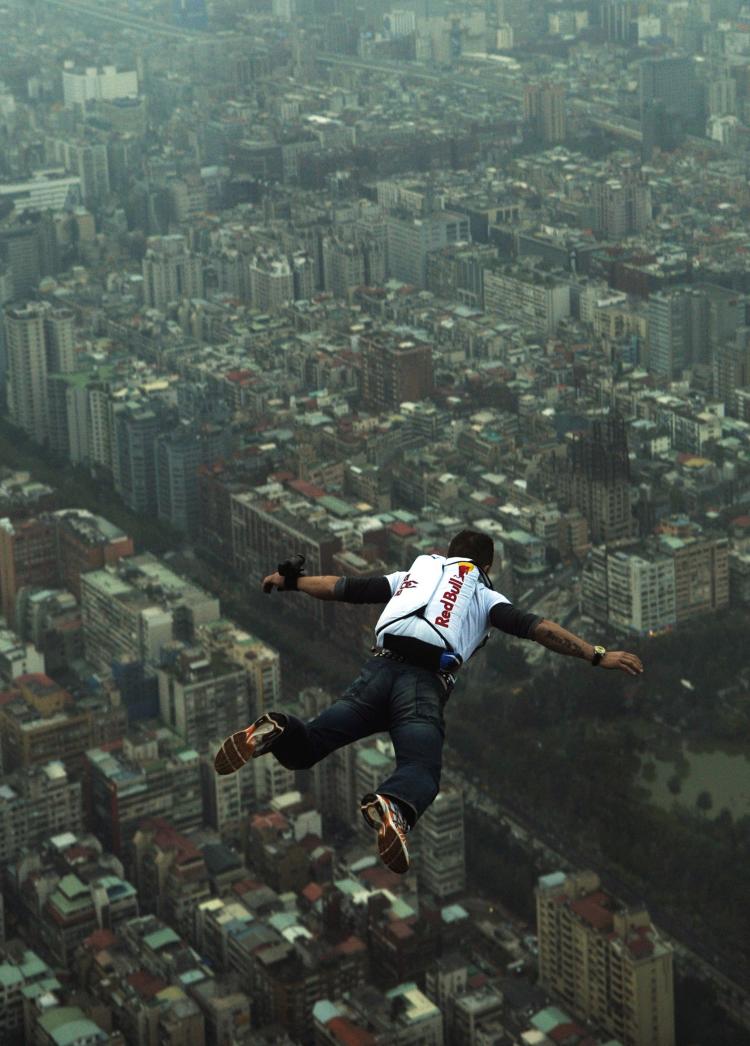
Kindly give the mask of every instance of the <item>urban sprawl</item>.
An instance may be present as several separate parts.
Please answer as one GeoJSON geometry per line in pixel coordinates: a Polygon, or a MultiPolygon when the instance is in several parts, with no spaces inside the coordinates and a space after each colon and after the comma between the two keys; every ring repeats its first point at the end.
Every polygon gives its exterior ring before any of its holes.
{"type": "MultiPolygon", "coordinates": [[[[405,568],[421,552],[445,552],[451,535],[468,525],[495,538],[494,587],[582,633],[637,644],[750,601],[750,12],[739,0],[613,0],[356,3],[352,0],[101,0],[5,0],[0,6],[0,365],[3,446],[25,460],[0,463],[0,1039],[4,1045],[265,1046],[675,1046],[673,971],[681,949],[654,925],[647,909],[611,895],[592,869],[560,867],[551,855],[536,887],[536,926],[476,890],[465,858],[464,821],[481,796],[454,770],[414,834],[414,872],[403,880],[379,866],[357,806],[394,761],[389,740],[371,737],[296,775],[268,756],[229,778],[213,773],[213,753],[223,737],[273,706],[312,716],[336,696],[314,678],[292,693],[278,648],[229,615],[224,597],[259,602],[259,580],[292,552],[304,554],[308,574],[372,575],[405,568]],[[77,475],[134,528],[63,492],[77,475]],[[159,555],[137,536],[141,522],[163,537],[159,555]]],[[[293,633],[364,657],[372,643],[372,613],[291,595],[271,597],[293,633]]],[[[718,1000],[750,1029],[750,998],[727,979],[718,1000]]]]}

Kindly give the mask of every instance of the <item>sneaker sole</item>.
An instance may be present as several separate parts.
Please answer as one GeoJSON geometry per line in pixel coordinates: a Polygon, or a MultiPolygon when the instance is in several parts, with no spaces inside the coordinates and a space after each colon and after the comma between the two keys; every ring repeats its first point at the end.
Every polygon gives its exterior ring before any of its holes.
{"type": "Polygon", "coordinates": [[[404,840],[393,824],[390,812],[377,801],[361,806],[361,811],[366,822],[372,827],[378,829],[378,850],[381,860],[387,868],[396,874],[404,874],[409,870],[410,864],[408,849],[404,840]],[[373,815],[377,816],[378,820],[376,823],[373,815]]]}
{"type": "Polygon", "coordinates": [[[223,776],[231,774],[239,770],[252,758],[264,752],[256,750],[262,742],[270,743],[275,737],[266,734],[254,740],[255,726],[236,732],[225,739],[215,757],[214,766],[216,773],[223,776]]]}

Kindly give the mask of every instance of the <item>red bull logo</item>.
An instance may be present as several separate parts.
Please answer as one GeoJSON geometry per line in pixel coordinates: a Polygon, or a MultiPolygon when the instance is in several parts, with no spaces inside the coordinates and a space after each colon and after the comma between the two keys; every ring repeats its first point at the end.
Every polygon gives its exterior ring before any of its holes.
{"type": "Polygon", "coordinates": [[[456,574],[449,579],[447,588],[440,598],[439,602],[443,607],[443,612],[436,617],[434,623],[443,627],[448,627],[454,606],[463,587],[465,576],[474,569],[474,565],[466,562],[458,563],[456,574]]]}

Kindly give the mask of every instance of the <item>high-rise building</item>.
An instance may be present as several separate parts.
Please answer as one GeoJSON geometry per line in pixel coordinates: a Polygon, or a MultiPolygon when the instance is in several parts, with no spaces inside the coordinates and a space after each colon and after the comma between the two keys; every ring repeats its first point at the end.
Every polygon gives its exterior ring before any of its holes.
{"type": "Polygon", "coordinates": [[[203,271],[200,257],[189,251],[184,235],[171,235],[149,238],[145,256],[143,260],[144,298],[146,306],[162,309],[168,304],[186,298],[203,298],[203,271]]]}
{"type": "Polygon", "coordinates": [[[464,809],[462,792],[455,790],[447,789],[441,791],[419,821],[418,827],[420,856],[419,867],[420,887],[437,898],[444,898],[461,892],[465,888],[466,880],[464,836],[464,809]]]}
{"type": "Polygon", "coordinates": [[[608,624],[619,631],[637,635],[646,635],[674,628],[677,620],[674,564],[669,557],[657,550],[649,550],[615,551],[607,559],[608,624]]]}
{"type": "Polygon", "coordinates": [[[120,736],[125,726],[124,711],[109,704],[108,697],[77,705],[70,694],[43,673],[17,677],[11,690],[5,692],[0,707],[0,738],[4,768],[7,772],[62,760],[70,767],[80,768],[85,750],[98,738],[109,741],[111,735],[120,736]]]}
{"type": "Polygon", "coordinates": [[[496,264],[485,268],[483,272],[484,302],[486,311],[497,313],[507,322],[526,326],[540,333],[553,334],[557,329],[559,322],[571,314],[570,284],[559,277],[530,266],[523,270],[514,265],[496,264]]]}
{"type": "Polygon", "coordinates": [[[62,832],[81,832],[83,827],[83,811],[81,783],[70,778],[62,762],[55,761],[6,776],[0,786],[0,861],[4,864],[18,856],[23,849],[35,846],[44,839],[62,832]]]}
{"type": "MultiPolygon", "coordinates": [[[[63,170],[56,167],[51,169],[37,170],[28,178],[22,181],[0,182],[0,203],[12,202],[15,214],[22,217],[22,221],[0,232],[0,244],[4,241],[7,249],[9,240],[8,233],[15,231],[16,237],[25,228],[27,232],[38,222],[40,214],[48,211],[57,212],[81,202],[81,178],[76,174],[68,174],[63,170]]],[[[20,290],[17,296],[21,296],[20,290]]]]}
{"type": "Polygon", "coordinates": [[[225,426],[183,423],[178,428],[161,434],[156,441],[156,487],[158,516],[182,532],[192,536],[196,533],[200,520],[198,472],[201,465],[209,465],[219,459],[228,457],[231,451],[231,430],[225,426]]]}
{"type": "Polygon", "coordinates": [[[672,536],[666,536],[661,538],[661,544],[673,558],[675,579],[675,609],[677,625],[692,618],[702,618],[729,607],[729,595],[728,539],[723,537],[684,539],[672,536]]]}
{"type": "Polygon", "coordinates": [[[75,370],[75,330],[74,315],[72,310],[64,308],[51,308],[45,311],[43,319],[47,354],[47,369],[49,373],[67,373],[75,370]]]}
{"type": "Polygon", "coordinates": [[[197,752],[167,730],[150,731],[140,728],[129,731],[124,737],[109,745],[87,749],[84,765],[84,790],[91,826],[96,835],[111,852],[120,857],[127,857],[139,825],[148,817],[163,816],[180,831],[192,831],[203,823],[200,756],[197,752]]]}
{"type": "Polygon", "coordinates": [[[246,677],[250,704],[250,718],[254,719],[263,711],[277,706],[281,698],[281,683],[280,654],[273,647],[225,620],[201,626],[198,630],[198,638],[209,650],[218,650],[233,663],[242,667],[246,677]]]}
{"type": "Polygon", "coordinates": [[[383,16],[383,27],[392,37],[397,38],[412,35],[416,30],[416,16],[414,11],[408,10],[400,10],[396,9],[388,12],[383,16]]]}
{"type": "Polygon", "coordinates": [[[126,656],[154,665],[158,664],[163,647],[175,640],[190,643],[194,640],[196,627],[219,619],[219,601],[185,579],[178,576],[152,555],[146,554],[124,559],[115,569],[109,568],[84,574],[81,578],[81,610],[84,629],[86,657],[96,667],[107,671],[114,661],[126,656]]]}
{"type": "Polygon", "coordinates": [[[109,161],[106,142],[83,142],[72,143],[66,147],[66,165],[69,170],[77,174],[80,179],[83,202],[88,206],[102,204],[110,193],[109,161]]]}
{"type": "Polygon", "coordinates": [[[324,287],[336,297],[346,300],[351,291],[366,284],[365,257],[363,249],[358,243],[333,237],[326,237],[323,242],[324,287]]]}
{"type": "Polygon", "coordinates": [[[250,719],[247,681],[244,670],[217,650],[207,651],[200,647],[192,647],[181,652],[172,663],[158,668],[161,719],[190,745],[201,750],[212,740],[225,737],[250,719]]]}
{"type": "Polygon", "coordinates": [[[564,85],[545,82],[527,84],[524,89],[523,104],[524,119],[530,123],[543,142],[551,144],[565,141],[567,132],[566,111],[565,107],[566,93],[564,85]]]}
{"type": "Polygon", "coordinates": [[[563,999],[579,1019],[604,1028],[626,1046],[675,1046],[672,948],[659,935],[645,908],[630,908],[604,892],[595,873],[585,872],[567,875],[557,872],[539,878],[536,890],[540,985],[563,999]]]}
{"type": "Polygon", "coordinates": [[[55,586],[59,575],[55,526],[50,518],[44,517],[12,522],[8,519],[0,520],[0,599],[3,615],[9,624],[15,623],[16,597],[23,587],[49,588],[55,586]]]}
{"type": "Polygon", "coordinates": [[[139,88],[137,71],[132,70],[120,70],[111,64],[100,68],[94,66],[85,68],[77,67],[73,61],[66,61],[62,74],[64,100],[66,105],[83,105],[88,101],[108,100],[129,97],[137,97],[139,88]]]}
{"type": "Polygon", "coordinates": [[[655,147],[667,151],[675,148],[687,133],[705,134],[703,88],[697,78],[694,59],[691,55],[665,55],[645,59],[640,64],[639,79],[641,127],[643,133],[642,158],[649,161],[655,147]]]}
{"type": "Polygon", "coordinates": [[[616,415],[595,422],[588,432],[575,435],[570,442],[568,460],[559,473],[561,496],[566,503],[578,508],[588,522],[593,543],[608,542],[631,536],[633,526],[631,510],[630,469],[625,422],[616,415]]]}
{"type": "Polygon", "coordinates": [[[156,465],[156,440],[162,429],[162,419],[156,411],[147,405],[133,404],[117,405],[114,415],[113,434],[113,471],[116,490],[131,510],[144,515],[154,515],[158,511],[156,465]]]}
{"type": "Polygon", "coordinates": [[[26,432],[36,443],[44,443],[47,433],[47,356],[44,326],[44,310],[33,304],[7,308],[5,312],[8,411],[11,421],[26,432]]]}
{"type": "MultiPolygon", "coordinates": [[[[294,514],[285,509],[283,502],[274,498],[281,492],[266,485],[243,493],[231,494],[232,545],[232,563],[238,577],[246,584],[251,578],[254,586],[269,562],[280,562],[288,557],[290,547],[306,557],[306,569],[311,574],[327,574],[333,572],[333,557],[341,548],[341,538],[309,521],[304,514],[294,514]]],[[[333,606],[325,601],[308,601],[310,605],[306,607],[298,603],[290,606],[288,610],[310,616],[323,627],[330,627],[333,622],[333,606]]]]}
{"type": "Polygon", "coordinates": [[[154,912],[183,937],[191,937],[196,908],[211,895],[205,859],[196,845],[163,817],[156,817],[141,823],[133,839],[135,878],[144,911],[154,912]]]}
{"type": "Polygon", "coordinates": [[[62,509],[51,515],[54,525],[59,574],[59,584],[72,592],[80,600],[81,592],[80,576],[90,571],[116,565],[121,559],[133,555],[134,549],[133,540],[120,529],[103,518],[81,509],[62,509]]]}
{"type": "Polygon", "coordinates": [[[436,210],[418,217],[404,212],[387,214],[386,222],[388,270],[393,278],[421,287],[426,287],[427,259],[430,251],[441,249],[449,244],[470,241],[470,222],[468,216],[448,211],[436,210]]]}
{"type": "Polygon", "coordinates": [[[433,390],[433,369],[431,345],[380,333],[362,339],[362,386],[363,400],[367,407],[380,411],[398,409],[403,402],[416,402],[427,398],[433,390]]]}
{"type": "Polygon", "coordinates": [[[738,330],[734,340],[715,349],[712,362],[712,393],[731,411],[736,410],[737,404],[736,392],[750,386],[750,327],[743,327],[738,330]]]}
{"type": "Polygon", "coordinates": [[[682,371],[693,363],[695,333],[701,330],[700,314],[703,303],[700,297],[686,288],[677,288],[653,294],[649,298],[647,306],[648,326],[648,371],[661,379],[672,380],[679,377],[682,371]]]}
{"type": "Polygon", "coordinates": [[[707,107],[709,115],[718,116],[735,115],[737,110],[737,100],[736,96],[737,82],[730,76],[726,75],[709,81],[707,87],[707,107]]]}
{"type": "Polygon", "coordinates": [[[259,252],[249,262],[249,283],[251,305],[263,312],[275,312],[295,299],[295,285],[294,272],[287,258],[259,252]]]}
{"type": "Polygon", "coordinates": [[[651,193],[648,183],[644,177],[637,173],[627,173],[621,176],[597,180],[594,185],[594,202],[597,229],[605,236],[614,239],[643,231],[652,218],[651,193]]]}
{"type": "Polygon", "coordinates": [[[44,589],[64,586],[80,596],[80,574],[114,563],[133,552],[133,540],[107,521],[83,510],[70,509],[15,522],[7,519],[0,521],[0,604],[7,621],[14,622],[17,594],[24,588],[44,589]]]}
{"type": "Polygon", "coordinates": [[[641,7],[639,0],[599,0],[599,21],[607,40],[611,42],[626,43],[632,42],[637,35],[637,31],[635,23],[641,7]]]}

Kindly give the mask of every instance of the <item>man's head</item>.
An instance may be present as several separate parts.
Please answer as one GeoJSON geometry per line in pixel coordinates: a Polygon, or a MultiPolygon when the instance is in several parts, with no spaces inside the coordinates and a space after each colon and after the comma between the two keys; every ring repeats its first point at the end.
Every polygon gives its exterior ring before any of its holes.
{"type": "Polygon", "coordinates": [[[494,544],[491,538],[487,535],[477,531],[467,529],[460,532],[453,537],[448,548],[448,557],[463,556],[480,566],[485,572],[489,572],[494,558],[494,544]]]}

